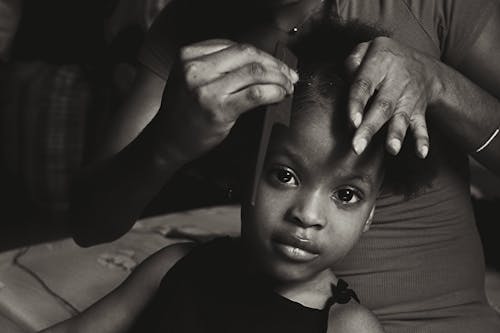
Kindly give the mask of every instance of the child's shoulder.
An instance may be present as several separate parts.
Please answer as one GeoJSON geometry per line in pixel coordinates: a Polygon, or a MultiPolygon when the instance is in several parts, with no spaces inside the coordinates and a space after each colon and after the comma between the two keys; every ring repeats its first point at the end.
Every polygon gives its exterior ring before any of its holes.
{"type": "Polygon", "coordinates": [[[149,286],[156,289],[164,275],[174,267],[177,262],[189,254],[195,246],[195,243],[187,242],[178,243],[167,246],[159,250],[147,258],[134,270],[129,279],[133,280],[140,280],[143,286],[149,286]]]}
{"type": "Polygon", "coordinates": [[[209,257],[216,257],[222,253],[226,253],[234,241],[232,238],[226,237],[220,237],[202,244],[189,242],[178,243],[164,247],[146,259],[143,263],[143,265],[152,266],[160,265],[169,270],[174,266],[181,262],[181,260],[196,258],[196,261],[206,262],[203,260],[209,257]]]}
{"type": "Polygon", "coordinates": [[[377,318],[372,312],[362,305],[353,300],[348,303],[340,305],[340,304],[333,305],[329,314],[328,332],[342,333],[345,332],[370,333],[383,333],[384,331],[380,323],[377,318]]]}
{"type": "Polygon", "coordinates": [[[173,283],[172,281],[182,280],[184,284],[192,283],[197,284],[201,282],[200,279],[206,282],[212,278],[216,279],[228,271],[228,268],[236,265],[232,265],[239,260],[238,240],[230,237],[219,237],[204,243],[181,243],[169,246],[162,249],[150,257],[145,261],[143,270],[151,271],[155,270],[154,274],[162,277],[165,282],[173,283]]]}

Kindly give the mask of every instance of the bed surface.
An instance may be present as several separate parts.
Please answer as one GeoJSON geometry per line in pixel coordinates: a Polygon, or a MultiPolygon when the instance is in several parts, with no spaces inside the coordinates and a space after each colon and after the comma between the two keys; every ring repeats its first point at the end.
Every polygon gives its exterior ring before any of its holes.
{"type": "MultiPolygon", "coordinates": [[[[2,333],[18,332],[19,327],[29,332],[39,330],[65,319],[82,310],[106,294],[126,278],[131,270],[146,257],[164,246],[191,238],[204,240],[221,235],[237,236],[239,232],[239,207],[231,206],[222,206],[195,210],[150,218],[138,221],[130,232],[115,242],[84,249],[79,247],[70,239],[66,239],[13,250],[0,254],[0,327],[2,333]]],[[[500,310],[500,272],[487,271],[486,282],[487,296],[494,307],[500,310]]]]}

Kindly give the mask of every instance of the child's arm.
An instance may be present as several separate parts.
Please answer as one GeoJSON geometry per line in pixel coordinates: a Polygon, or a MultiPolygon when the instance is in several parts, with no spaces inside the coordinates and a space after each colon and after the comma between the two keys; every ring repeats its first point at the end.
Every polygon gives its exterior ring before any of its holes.
{"type": "Polygon", "coordinates": [[[354,301],[352,301],[347,304],[341,305],[335,305],[330,309],[329,316],[329,320],[327,333],[333,332],[338,333],[350,333],[354,332],[359,333],[385,333],[382,326],[374,314],[368,309],[354,301]]]}
{"type": "Polygon", "coordinates": [[[164,275],[173,267],[176,262],[187,254],[192,249],[193,243],[179,243],[164,248],[152,255],[142,262],[124,282],[110,293],[80,314],[45,330],[41,333],[97,333],[95,332],[104,333],[125,332],[134,322],[137,316],[146,305],[155,293],[164,275]]]}

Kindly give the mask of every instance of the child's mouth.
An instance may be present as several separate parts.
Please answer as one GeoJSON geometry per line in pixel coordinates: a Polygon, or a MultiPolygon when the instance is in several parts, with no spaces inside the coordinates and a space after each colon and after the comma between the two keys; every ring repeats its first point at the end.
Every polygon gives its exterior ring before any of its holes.
{"type": "Polygon", "coordinates": [[[274,249],[280,254],[291,261],[304,262],[310,261],[316,259],[319,255],[319,250],[310,240],[304,239],[294,235],[288,235],[284,236],[278,235],[277,237],[273,238],[272,243],[274,249]]]}
{"type": "Polygon", "coordinates": [[[301,262],[305,262],[313,260],[319,255],[317,254],[311,253],[299,248],[275,242],[274,247],[280,254],[293,261],[301,262]]]}

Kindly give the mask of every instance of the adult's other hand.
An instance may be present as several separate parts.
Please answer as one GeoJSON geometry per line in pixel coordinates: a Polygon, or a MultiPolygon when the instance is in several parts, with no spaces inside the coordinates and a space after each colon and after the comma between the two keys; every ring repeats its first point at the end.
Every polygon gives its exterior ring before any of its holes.
{"type": "Polygon", "coordinates": [[[427,107],[435,101],[441,89],[435,70],[437,61],[418,51],[403,45],[388,37],[379,37],[371,41],[359,44],[346,61],[346,65],[353,78],[349,99],[349,113],[351,121],[357,129],[353,139],[353,147],[357,154],[361,154],[375,133],[376,133],[388,122],[388,132],[386,141],[387,149],[394,155],[398,154],[409,126],[415,138],[418,155],[423,159],[427,156],[429,149],[429,140],[425,116],[427,107]]]}

